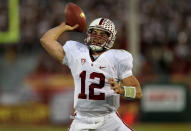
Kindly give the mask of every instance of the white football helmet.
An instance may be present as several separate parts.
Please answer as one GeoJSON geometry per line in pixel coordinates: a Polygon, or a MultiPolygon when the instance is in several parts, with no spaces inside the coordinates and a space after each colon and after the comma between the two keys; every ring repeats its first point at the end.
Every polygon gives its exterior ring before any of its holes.
{"type": "Polygon", "coordinates": [[[110,49],[113,45],[115,40],[117,31],[116,30],[114,23],[110,20],[106,18],[98,18],[94,20],[90,23],[90,24],[88,29],[87,32],[85,40],[85,44],[86,44],[92,49],[90,50],[97,51],[102,51],[106,49],[110,49]],[[95,38],[96,36],[91,34],[93,29],[97,29],[105,31],[109,34],[109,37],[104,43],[100,44],[93,43],[91,39],[94,37],[95,38]]]}

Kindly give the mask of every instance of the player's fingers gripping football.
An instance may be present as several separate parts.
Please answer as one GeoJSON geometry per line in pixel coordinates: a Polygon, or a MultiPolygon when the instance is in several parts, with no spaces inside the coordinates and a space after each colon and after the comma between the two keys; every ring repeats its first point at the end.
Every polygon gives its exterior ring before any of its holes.
{"type": "Polygon", "coordinates": [[[112,78],[111,77],[108,81],[108,82],[113,90],[117,93],[120,93],[119,90],[120,92],[119,88],[120,88],[118,83],[112,78]]]}
{"type": "Polygon", "coordinates": [[[65,29],[66,30],[71,31],[69,30],[74,30],[80,25],[77,24],[73,26],[67,25],[64,21],[62,24],[61,22],[61,27],[62,25],[65,29]]]}
{"type": "Polygon", "coordinates": [[[73,30],[75,29],[80,25],[77,24],[73,26],[69,26],[72,28],[69,29],[73,30]]]}

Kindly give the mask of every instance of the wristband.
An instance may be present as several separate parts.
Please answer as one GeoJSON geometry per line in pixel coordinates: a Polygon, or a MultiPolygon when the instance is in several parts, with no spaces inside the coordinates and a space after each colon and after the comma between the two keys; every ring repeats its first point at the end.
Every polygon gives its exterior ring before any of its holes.
{"type": "Polygon", "coordinates": [[[125,93],[124,92],[124,97],[133,98],[137,97],[136,96],[136,88],[132,86],[123,86],[125,93]]]}

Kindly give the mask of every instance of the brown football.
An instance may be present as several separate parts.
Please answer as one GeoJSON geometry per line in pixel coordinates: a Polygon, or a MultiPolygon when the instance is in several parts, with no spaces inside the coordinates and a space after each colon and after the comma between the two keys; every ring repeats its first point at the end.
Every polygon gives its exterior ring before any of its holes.
{"type": "Polygon", "coordinates": [[[84,32],[86,29],[86,18],[84,13],[82,9],[77,5],[71,2],[70,2],[66,4],[65,9],[65,14],[66,24],[71,25],[69,26],[74,26],[75,24],[79,24],[79,26],[76,30],[80,32],[84,32]]]}

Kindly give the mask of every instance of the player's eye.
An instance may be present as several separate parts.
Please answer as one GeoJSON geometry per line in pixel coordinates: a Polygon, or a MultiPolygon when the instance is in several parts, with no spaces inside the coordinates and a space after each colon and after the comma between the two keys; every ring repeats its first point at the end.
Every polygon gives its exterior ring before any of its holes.
{"type": "Polygon", "coordinates": [[[111,35],[107,32],[103,32],[99,34],[103,37],[109,37],[111,35]]]}
{"type": "Polygon", "coordinates": [[[97,35],[97,33],[94,29],[91,33],[91,34],[96,35],[97,35]]]}
{"type": "Polygon", "coordinates": [[[110,37],[110,33],[106,31],[105,30],[105,34],[109,37],[110,37]]]}
{"type": "Polygon", "coordinates": [[[93,29],[90,29],[89,32],[90,33],[93,35],[99,35],[103,37],[110,37],[110,33],[106,31],[101,31],[93,29]]]}

